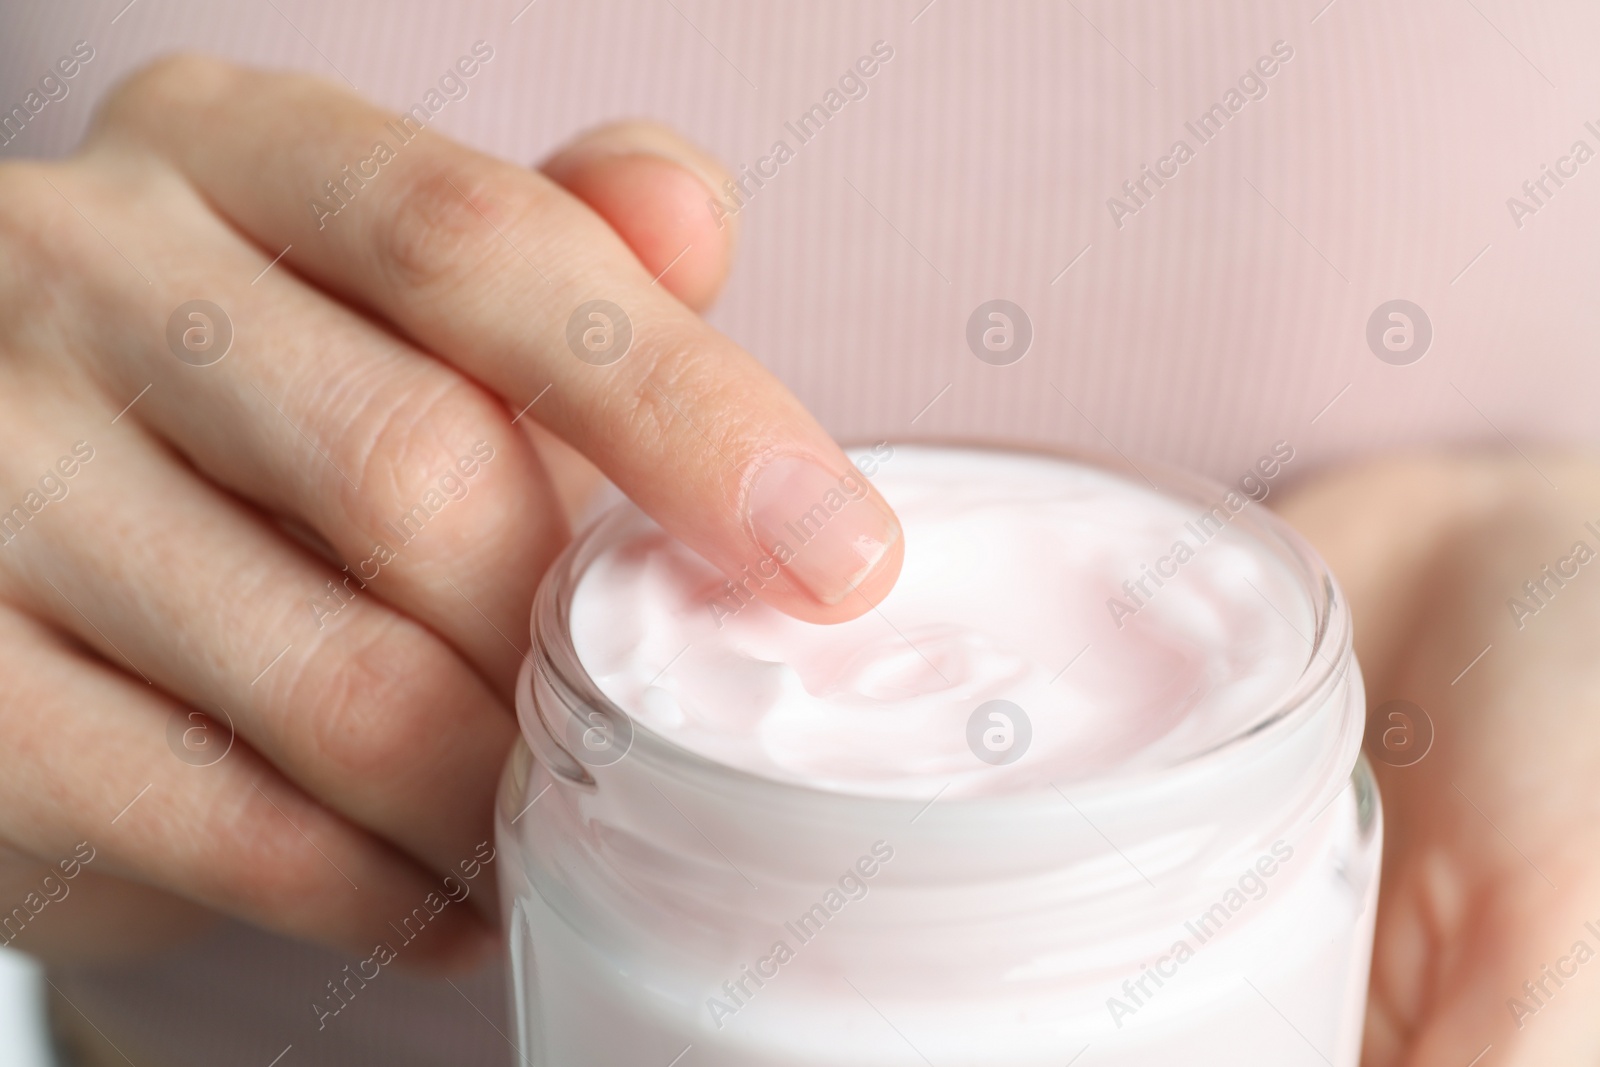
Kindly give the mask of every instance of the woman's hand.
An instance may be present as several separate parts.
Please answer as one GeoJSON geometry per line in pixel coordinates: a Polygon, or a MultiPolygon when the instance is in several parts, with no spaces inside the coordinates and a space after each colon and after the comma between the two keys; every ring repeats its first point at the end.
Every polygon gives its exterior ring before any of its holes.
{"type": "Polygon", "coordinates": [[[1281,509],[1325,555],[1350,599],[1369,702],[1367,749],[1374,761],[1386,810],[1386,839],[1364,1067],[1551,1067],[1595,1063],[1600,1053],[1600,463],[1584,458],[1512,455],[1495,458],[1386,460],[1306,486],[1281,509]]]}
{"type": "MultiPolygon", "coordinates": [[[[320,82],[187,57],[157,63],[112,94],[81,153],[66,162],[0,167],[0,721],[0,909],[29,902],[2,939],[58,959],[161,938],[192,921],[195,904],[363,954],[483,855],[498,770],[516,729],[508,708],[536,580],[569,536],[557,485],[572,467],[558,437],[706,557],[786,612],[821,622],[857,616],[888,591],[899,569],[898,525],[875,493],[837,510],[780,571],[766,563],[786,525],[813,510],[850,468],[841,452],[794,399],[749,356],[698,319],[726,273],[731,240],[703,207],[724,176],[694,149],[655,127],[617,126],[589,135],[534,174],[449,143],[320,82]],[[82,843],[69,903],[31,906],[51,892],[82,843]]],[[[405,961],[448,963],[489,943],[491,928],[465,905],[442,908],[405,961]]],[[[493,900],[491,873],[473,899],[493,900]]]]}

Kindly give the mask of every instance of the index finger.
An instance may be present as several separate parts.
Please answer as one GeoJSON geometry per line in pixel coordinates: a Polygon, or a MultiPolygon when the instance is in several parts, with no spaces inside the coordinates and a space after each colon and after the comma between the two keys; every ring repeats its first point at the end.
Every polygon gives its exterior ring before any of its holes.
{"type": "Polygon", "coordinates": [[[243,70],[210,60],[182,57],[151,68],[108,105],[96,131],[102,144],[131,138],[158,147],[238,226],[319,285],[372,309],[417,342],[498,392],[512,411],[525,411],[580,450],[657,522],[751,591],[787,613],[815,622],[844,621],[881,600],[897,578],[904,553],[899,524],[891,509],[799,402],[762,365],[655,284],[625,244],[594,212],[545,177],[456,145],[428,131],[423,104],[397,118],[316,79],[243,70]]]}

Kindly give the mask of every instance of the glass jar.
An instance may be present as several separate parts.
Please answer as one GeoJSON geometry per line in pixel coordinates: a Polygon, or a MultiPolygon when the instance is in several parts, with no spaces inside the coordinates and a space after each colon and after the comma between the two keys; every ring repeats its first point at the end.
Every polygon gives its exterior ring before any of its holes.
{"type": "MultiPolygon", "coordinates": [[[[1228,740],[1163,767],[1018,795],[907,800],[849,795],[761,777],[700,757],[636,722],[599,692],[575,654],[567,620],[576,585],[592,560],[650,524],[625,503],[594,524],[553,567],[538,593],[532,617],[533,651],[518,680],[517,710],[523,734],[502,777],[496,819],[519,1062],[537,1067],[850,1067],[1110,1065],[1358,1064],[1382,839],[1378,794],[1360,750],[1365,704],[1346,604],[1320,560],[1292,530],[1261,506],[1247,506],[1231,521],[1293,572],[1315,624],[1299,681],[1228,740]]],[[[1141,466],[1167,494],[1203,507],[1226,490],[1207,481],[1141,466]]]]}

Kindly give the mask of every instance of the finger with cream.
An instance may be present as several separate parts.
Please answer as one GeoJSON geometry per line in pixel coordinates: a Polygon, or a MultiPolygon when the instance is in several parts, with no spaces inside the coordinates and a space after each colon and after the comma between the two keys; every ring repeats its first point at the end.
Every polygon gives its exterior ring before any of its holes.
{"type": "MultiPolygon", "coordinates": [[[[1376,796],[1353,769],[1360,740],[1361,696],[1344,614],[1313,556],[1261,508],[1221,488],[1165,487],[1058,457],[992,450],[895,445],[860,455],[905,530],[902,578],[877,609],[841,625],[816,626],[773,611],[638,514],[617,513],[589,534],[535,617],[536,646],[564,646],[526,671],[518,708],[538,760],[514,761],[503,807],[514,952],[530,1059],[556,1065],[677,1054],[688,1044],[701,1064],[1058,1063],[1096,1040],[1102,1064],[1292,1062],[1311,1051],[1281,1021],[1290,1017],[1329,1062],[1354,1065],[1376,877],[1376,796]],[[614,761],[575,754],[561,722],[579,705],[627,718],[628,748],[614,761]],[[894,856],[840,890],[838,872],[876,847],[894,856]],[[605,998],[610,1025],[598,1025],[583,997],[605,998]]],[[[805,553],[805,529],[788,549],[805,553]]]]}

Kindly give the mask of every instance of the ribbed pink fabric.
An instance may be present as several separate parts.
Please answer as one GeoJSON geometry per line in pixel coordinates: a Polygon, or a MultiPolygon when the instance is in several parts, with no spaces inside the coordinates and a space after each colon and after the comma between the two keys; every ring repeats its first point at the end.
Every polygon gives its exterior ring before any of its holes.
{"type": "Polygon", "coordinates": [[[895,57],[742,211],[742,262],[713,320],[775,369],[838,435],[987,434],[1124,451],[1232,476],[1277,438],[1295,445],[1301,466],[1422,441],[1595,441],[1599,259],[1600,163],[1584,167],[1518,229],[1505,202],[1580,137],[1600,148],[1583,124],[1600,77],[1586,52],[1600,34],[1600,8],[1574,2],[1521,7],[1495,0],[1378,5],[1352,0],[1287,4],[1237,2],[981,6],[942,0],[881,6],[835,3],[780,8],[692,0],[581,5],[548,0],[495,3],[338,3],[292,0],[225,6],[194,0],[141,0],[97,5],[12,7],[0,14],[0,107],[8,108],[80,37],[98,51],[66,100],[49,106],[3,154],[57,155],[76,142],[98,92],[154,55],[185,47],[318,72],[398,109],[412,103],[479,38],[497,50],[469,97],[440,114],[438,130],[513,159],[535,161],[583,126],[627,114],[669,120],[735,165],[761,157],[849,66],[881,38],[895,57]],[[1008,368],[980,364],[964,343],[966,319],[979,302],[998,297],[1020,303],[1034,322],[1033,350],[1008,368]],[[1412,299],[1429,313],[1436,336],[1426,357],[1410,367],[1381,364],[1364,341],[1369,313],[1389,298],[1412,299]],[[1295,54],[1210,144],[1200,145],[1184,128],[1281,39],[1295,54]],[[1118,229],[1106,201],[1181,137],[1197,149],[1195,159],[1118,229]]]}
{"type": "MultiPolygon", "coordinates": [[[[97,51],[66,100],[48,105],[0,155],[59,155],[77,140],[97,97],[115,78],[160,53],[183,48],[318,72],[398,109],[410,105],[479,38],[496,50],[467,99],[444,109],[435,128],[511,159],[534,161],[586,125],[630,114],[670,121],[734,165],[755,162],[813,104],[879,39],[894,57],[742,210],[742,260],[713,321],[766,362],[842,437],[976,435],[1108,449],[1235,477],[1279,439],[1297,449],[1292,475],[1341,458],[1421,443],[1596,442],[1600,320],[1600,159],[1581,167],[1517,225],[1506,202],[1581,139],[1600,151],[1600,69],[1592,61],[1600,7],[1575,0],[1518,6],[1503,0],[1313,0],[976,5],[955,0],[774,5],[705,0],[573,3],[280,0],[224,6],[202,0],[112,0],[96,4],[8,5],[0,12],[0,109],[8,109],[80,37],[97,51]],[[1010,367],[980,363],[964,340],[969,314],[993,297],[1017,302],[1033,321],[1033,349],[1010,367]],[[1435,335],[1426,357],[1405,367],[1379,361],[1365,339],[1369,315],[1395,297],[1425,308],[1435,335]],[[1294,50],[1265,86],[1206,144],[1186,129],[1281,40],[1294,50]],[[1195,156],[1119,226],[1106,203],[1183,138],[1195,156]]],[[[97,996],[132,1025],[204,1012],[205,983],[186,982],[185,1003],[157,1012],[167,986],[97,996]]],[[[424,1063],[424,1052],[400,1040],[379,1055],[305,1038],[286,1063],[424,1063]]],[[[500,1062],[506,1046],[445,986],[434,1010],[476,1025],[484,1044],[452,1062],[500,1062]]],[[[280,1050],[253,1027],[247,1055],[172,1056],[172,1062],[266,1062],[280,1050]]],[[[195,1024],[171,1022],[173,1050],[195,1024]]]]}

